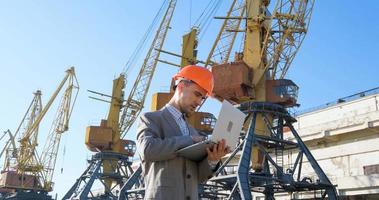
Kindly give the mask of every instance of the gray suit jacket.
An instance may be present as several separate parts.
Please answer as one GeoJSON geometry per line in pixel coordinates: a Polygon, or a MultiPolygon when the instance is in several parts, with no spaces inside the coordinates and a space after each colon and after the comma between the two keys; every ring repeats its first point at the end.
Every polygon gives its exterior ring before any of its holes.
{"type": "MultiPolygon", "coordinates": [[[[145,199],[178,200],[185,199],[198,200],[198,184],[205,181],[211,177],[213,173],[208,163],[207,158],[199,162],[194,162],[175,155],[175,151],[186,146],[193,144],[191,136],[183,136],[171,113],[165,107],[159,111],[145,113],[140,116],[137,131],[137,151],[141,159],[143,172],[145,183],[145,199]]],[[[189,126],[190,131],[190,135],[199,135],[195,129],[189,126]]]]}

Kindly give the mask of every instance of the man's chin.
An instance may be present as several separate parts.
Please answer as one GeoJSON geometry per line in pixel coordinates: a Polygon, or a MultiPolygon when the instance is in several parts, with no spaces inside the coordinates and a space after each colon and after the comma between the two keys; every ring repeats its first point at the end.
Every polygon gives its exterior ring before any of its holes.
{"type": "Polygon", "coordinates": [[[186,112],[186,116],[189,117],[195,113],[195,110],[191,110],[193,109],[190,110],[186,112]]]}

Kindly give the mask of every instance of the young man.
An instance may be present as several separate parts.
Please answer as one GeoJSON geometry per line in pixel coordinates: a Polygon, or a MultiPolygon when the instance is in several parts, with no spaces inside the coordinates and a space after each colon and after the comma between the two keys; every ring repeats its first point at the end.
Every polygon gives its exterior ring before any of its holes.
{"type": "Polygon", "coordinates": [[[210,149],[207,149],[208,155],[205,159],[199,162],[194,162],[185,158],[176,156],[175,151],[181,148],[191,145],[204,139],[198,132],[187,123],[184,116],[193,113],[206,97],[212,95],[213,83],[213,76],[211,72],[205,68],[197,66],[186,66],[179,71],[173,78],[176,82],[174,87],[175,93],[167,105],[158,111],[145,113],[139,118],[139,122],[137,130],[137,150],[141,159],[145,185],[145,199],[180,200],[185,199],[198,200],[198,184],[205,181],[210,178],[217,168],[217,165],[220,160],[229,150],[225,145],[224,139],[210,149]]]}

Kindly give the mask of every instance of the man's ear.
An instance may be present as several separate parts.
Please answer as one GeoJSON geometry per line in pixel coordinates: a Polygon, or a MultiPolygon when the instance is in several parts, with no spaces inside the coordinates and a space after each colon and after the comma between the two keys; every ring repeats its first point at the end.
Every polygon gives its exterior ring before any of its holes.
{"type": "Polygon", "coordinates": [[[180,82],[176,85],[176,90],[181,91],[183,90],[183,84],[184,83],[180,82]]]}

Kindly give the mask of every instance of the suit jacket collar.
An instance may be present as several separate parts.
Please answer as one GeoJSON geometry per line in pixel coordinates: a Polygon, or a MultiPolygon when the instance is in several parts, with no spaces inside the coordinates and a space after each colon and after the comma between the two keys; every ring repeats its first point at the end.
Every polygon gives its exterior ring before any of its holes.
{"type": "Polygon", "coordinates": [[[176,122],[174,118],[170,112],[166,107],[164,107],[161,109],[163,118],[167,121],[167,122],[173,129],[174,134],[177,135],[182,135],[180,128],[176,122]]]}

